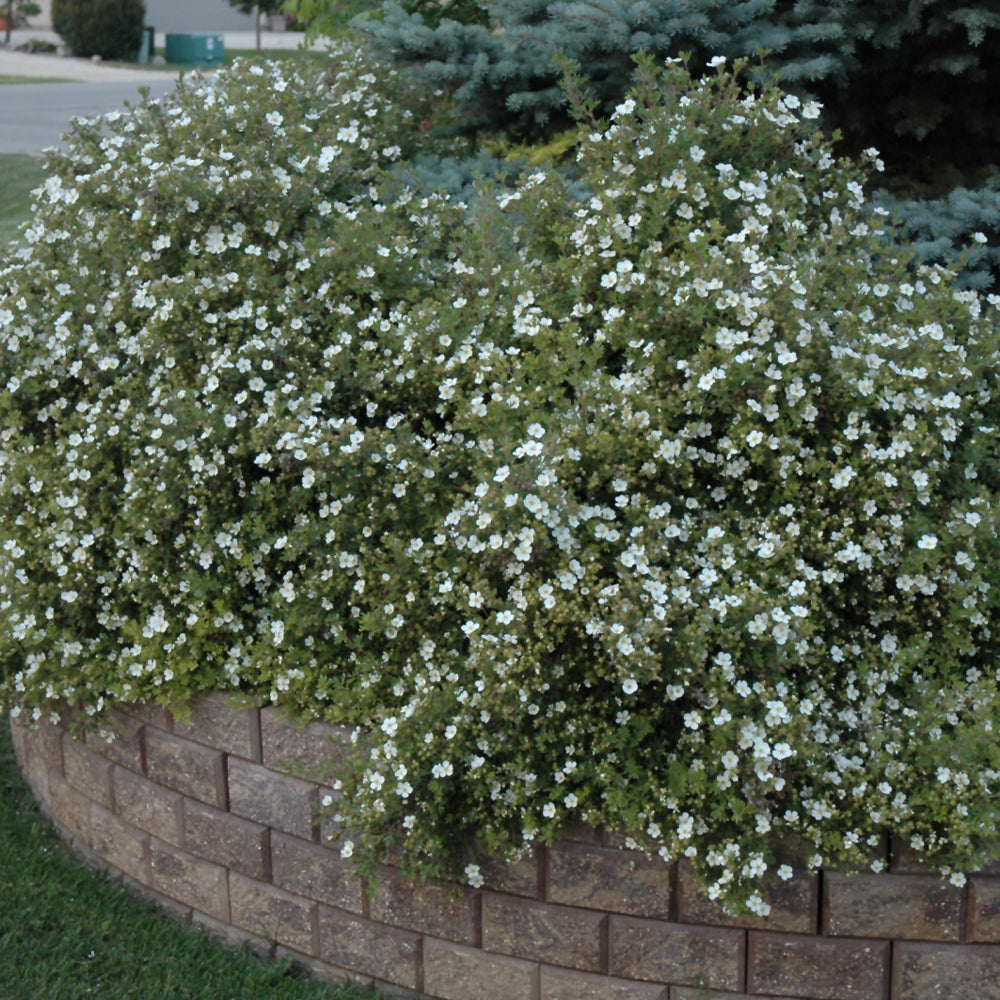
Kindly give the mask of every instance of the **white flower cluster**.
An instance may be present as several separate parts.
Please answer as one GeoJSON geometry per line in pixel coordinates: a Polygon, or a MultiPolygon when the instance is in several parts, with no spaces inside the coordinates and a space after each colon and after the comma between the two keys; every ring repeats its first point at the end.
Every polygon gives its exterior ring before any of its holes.
{"type": "Polygon", "coordinates": [[[468,206],[404,188],[388,168],[407,132],[364,73],[303,101],[303,82],[236,74],[169,110],[82,140],[43,191],[31,251],[3,274],[2,514],[9,527],[0,564],[0,610],[9,628],[2,698],[36,714],[58,699],[89,706],[229,684],[311,712],[367,725],[367,752],[338,807],[347,828],[368,833],[344,849],[371,853],[398,844],[422,865],[449,859],[472,836],[512,851],[574,819],[623,829],[666,857],[688,856],[718,896],[767,910],[757,891],[775,834],[805,836],[816,864],[866,858],[886,827],[955,867],[995,832],[1000,754],[989,737],[1000,703],[996,662],[996,318],[994,305],[953,289],[945,271],[915,268],[877,233],[855,167],[835,161],[812,123],[817,110],[777,91],[747,97],[723,66],[707,81],[692,84],[680,70],[648,71],[607,127],[586,128],[577,160],[590,194],[575,201],[556,172],[542,170],[468,206]],[[209,107],[217,143],[186,141],[195,103],[209,107]],[[252,170],[244,148],[266,150],[252,170]],[[117,209],[129,209],[127,244],[117,209]]]}

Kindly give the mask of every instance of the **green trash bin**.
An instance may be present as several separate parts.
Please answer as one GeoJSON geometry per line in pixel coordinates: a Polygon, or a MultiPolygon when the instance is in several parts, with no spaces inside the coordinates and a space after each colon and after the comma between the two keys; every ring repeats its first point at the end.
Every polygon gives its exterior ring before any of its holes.
{"type": "Polygon", "coordinates": [[[222,34],[202,33],[198,34],[166,34],[165,57],[169,64],[182,64],[200,66],[212,66],[221,65],[224,60],[224,38],[222,34]]]}

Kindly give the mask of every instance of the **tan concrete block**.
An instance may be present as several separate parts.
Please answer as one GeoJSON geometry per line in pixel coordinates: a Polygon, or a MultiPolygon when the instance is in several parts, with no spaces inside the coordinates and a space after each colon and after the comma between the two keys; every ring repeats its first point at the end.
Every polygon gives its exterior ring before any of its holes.
{"type": "Polygon", "coordinates": [[[675,866],[655,857],[651,859],[640,853],[566,843],[555,843],[548,850],[548,899],[556,903],[648,917],[669,918],[675,866]]]}
{"type": "MultiPolygon", "coordinates": [[[[20,763],[22,776],[30,789],[35,799],[44,813],[51,814],[51,793],[49,779],[50,769],[37,750],[33,739],[34,733],[25,729],[22,744],[22,753],[20,763]]],[[[61,773],[55,773],[54,778],[62,778],[61,773]]]]}
{"type": "Polygon", "coordinates": [[[722,906],[708,898],[688,862],[683,859],[678,865],[678,922],[692,924],[781,931],[792,933],[815,933],[819,925],[820,892],[818,876],[798,869],[789,880],[782,880],[774,876],[762,884],[760,892],[763,899],[772,909],[766,918],[749,913],[728,914],[722,906]]]}
{"type": "Polygon", "coordinates": [[[727,991],[706,990],[698,987],[672,986],[669,989],[669,1000],[788,1000],[788,998],[756,993],[752,995],[745,993],[734,993],[727,991]]]}
{"type": "Polygon", "coordinates": [[[47,770],[60,774],[64,774],[63,741],[69,738],[62,727],[48,720],[42,720],[31,732],[31,742],[33,751],[44,764],[47,770]]]}
{"type": "Polygon", "coordinates": [[[835,872],[825,872],[824,880],[823,928],[827,935],[885,939],[947,941],[960,941],[965,913],[965,890],[951,884],[939,875],[909,875],[878,873],[845,875],[835,872]]]}
{"type": "Polygon", "coordinates": [[[969,881],[968,934],[967,939],[971,942],[1000,944],[1000,879],[996,878],[976,876],[969,881]]]}
{"type": "Polygon", "coordinates": [[[748,936],[748,992],[810,997],[819,1000],[885,1000],[889,990],[891,944],[887,941],[793,936],[775,933],[751,931],[748,936]]]}
{"type": "Polygon", "coordinates": [[[744,989],[745,947],[745,931],[729,928],[701,927],[632,917],[612,915],[610,919],[609,967],[612,974],[620,978],[734,991],[744,989]]]}
{"type": "Polygon", "coordinates": [[[485,951],[503,954],[518,958],[593,972],[605,971],[605,927],[607,916],[588,910],[559,906],[491,893],[482,893],[482,946],[485,951]]]}
{"type": "Polygon", "coordinates": [[[439,938],[465,944],[478,944],[480,934],[479,921],[480,913],[479,896],[475,893],[457,886],[412,885],[392,870],[385,869],[379,875],[374,894],[370,901],[370,918],[375,921],[429,934],[439,938]]]}
{"type": "Polygon", "coordinates": [[[317,904],[267,884],[230,872],[229,884],[231,916],[233,924],[265,940],[292,948],[306,955],[315,955],[318,943],[318,921],[317,904]]]}
{"type": "MultiPolygon", "coordinates": [[[[27,733],[23,726],[12,716],[9,719],[9,725],[14,753],[20,770],[23,773],[26,767],[26,741],[27,733]]],[[[3,724],[3,720],[0,716],[0,724],[3,724]]]]}
{"type": "Polygon", "coordinates": [[[99,803],[107,809],[112,809],[111,782],[111,771],[114,765],[104,757],[95,753],[86,746],[68,738],[63,745],[63,760],[65,775],[69,783],[88,798],[99,803]]]}
{"type": "Polygon", "coordinates": [[[150,885],[156,890],[171,898],[223,923],[228,923],[230,918],[227,873],[224,867],[204,860],[156,838],[150,838],[150,885]]]}
{"type": "Polygon", "coordinates": [[[261,825],[209,806],[189,800],[184,808],[184,846],[191,853],[259,881],[270,881],[270,841],[269,830],[261,825]]]}
{"type": "Polygon", "coordinates": [[[481,1000],[536,1000],[538,985],[538,965],[534,962],[485,953],[477,949],[431,938],[425,938],[423,948],[424,990],[429,996],[446,1000],[467,1000],[471,997],[481,1000]]]}
{"type": "Polygon", "coordinates": [[[89,815],[90,845],[95,853],[116,868],[142,883],[149,884],[149,837],[144,832],[135,829],[98,804],[91,802],[89,815]]]}
{"type": "Polygon", "coordinates": [[[618,979],[607,976],[550,967],[542,964],[540,971],[540,1000],[667,1000],[667,987],[618,979]]]}
{"type": "Polygon", "coordinates": [[[893,1000],[1000,1000],[1000,946],[902,942],[895,945],[893,952],[893,1000]]]}
{"type": "Polygon", "coordinates": [[[150,702],[139,702],[117,707],[116,711],[135,720],[140,723],[168,732],[172,732],[172,714],[165,706],[150,702]]]}
{"type": "Polygon", "coordinates": [[[109,709],[103,717],[99,731],[86,733],[85,739],[87,746],[96,753],[136,773],[144,773],[143,723],[138,720],[115,709],[109,709]]]}
{"type": "Polygon", "coordinates": [[[173,726],[174,734],[209,747],[249,761],[261,762],[261,752],[260,711],[244,698],[241,706],[239,696],[219,692],[198,697],[188,705],[174,713],[173,726]]]}
{"type": "Polygon", "coordinates": [[[307,840],[318,837],[317,815],[318,793],[315,786],[301,779],[278,773],[260,765],[230,758],[228,772],[229,806],[232,812],[271,828],[307,840]]]}
{"type": "Polygon", "coordinates": [[[365,896],[362,882],[349,861],[341,858],[338,850],[311,843],[274,831],[271,836],[272,883],[290,892],[360,915],[365,910],[365,896]]]}
{"type": "Polygon", "coordinates": [[[335,966],[411,989],[417,989],[420,954],[420,935],[374,923],[354,915],[319,904],[320,958],[335,966]]]}
{"type": "Polygon", "coordinates": [[[475,854],[472,860],[479,865],[484,888],[504,894],[519,895],[534,899],[540,899],[545,876],[545,848],[537,847],[520,859],[508,861],[485,852],[475,854]]]}
{"type": "Polygon", "coordinates": [[[223,808],[227,807],[226,792],[226,771],[222,753],[150,727],[145,734],[147,774],[151,780],[203,802],[223,808]]]}
{"type": "Polygon", "coordinates": [[[304,722],[293,718],[287,711],[270,706],[261,709],[260,716],[263,764],[274,770],[294,773],[325,784],[332,784],[332,778],[354,750],[350,742],[350,728],[317,721],[304,722]]]}
{"type": "MultiPolygon", "coordinates": [[[[47,771],[45,776],[48,798],[42,803],[43,809],[71,835],[90,845],[90,829],[92,800],[75,788],[60,773],[47,771]]],[[[36,762],[33,757],[28,766],[33,767],[36,762]]],[[[37,762],[39,767],[44,766],[41,762],[37,762]]]]}
{"type": "Polygon", "coordinates": [[[183,845],[182,808],[183,796],[125,768],[114,764],[112,774],[112,783],[116,813],[128,824],[178,846],[183,845]]]}

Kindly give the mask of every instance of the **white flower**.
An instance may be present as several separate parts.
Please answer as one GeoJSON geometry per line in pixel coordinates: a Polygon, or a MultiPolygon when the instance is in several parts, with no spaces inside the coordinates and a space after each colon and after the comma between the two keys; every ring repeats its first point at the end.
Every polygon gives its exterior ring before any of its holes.
{"type": "Polygon", "coordinates": [[[830,484],[836,489],[841,489],[846,487],[856,475],[855,472],[851,466],[847,466],[843,469],[838,471],[830,480],[830,484]]]}
{"type": "Polygon", "coordinates": [[[938,540],[936,536],[929,534],[927,534],[922,536],[917,542],[918,547],[925,550],[932,550],[937,547],[938,540]]]}
{"type": "Polygon", "coordinates": [[[479,865],[473,864],[468,864],[464,870],[467,883],[475,888],[481,887],[484,883],[484,879],[481,873],[479,865]]]}
{"type": "Polygon", "coordinates": [[[638,688],[638,684],[634,678],[628,677],[622,684],[622,688],[625,693],[629,695],[634,694],[638,688]]]}

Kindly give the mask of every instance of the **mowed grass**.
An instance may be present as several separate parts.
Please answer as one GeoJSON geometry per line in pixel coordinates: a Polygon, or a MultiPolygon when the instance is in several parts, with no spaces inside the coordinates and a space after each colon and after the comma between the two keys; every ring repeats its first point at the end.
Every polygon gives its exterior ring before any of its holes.
{"type": "Polygon", "coordinates": [[[3,250],[9,242],[20,240],[19,226],[30,216],[30,192],[42,183],[43,175],[39,158],[24,154],[0,154],[0,259],[3,255],[3,250]]]}
{"type": "Polygon", "coordinates": [[[58,83],[73,82],[67,78],[55,77],[36,77],[9,75],[0,74],[0,86],[11,84],[48,83],[58,83]]]}
{"type": "Polygon", "coordinates": [[[42,817],[17,768],[7,717],[0,717],[0,999],[5,1000],[80,1000],[87,997],[109,1000],[372,1000],[373,994],[355,985],[334,986],[309,979],[289,964],[266,963],[247,950],[223,946],[197,928],[186,926],[165,916],[73,858],[42,817]]]}

